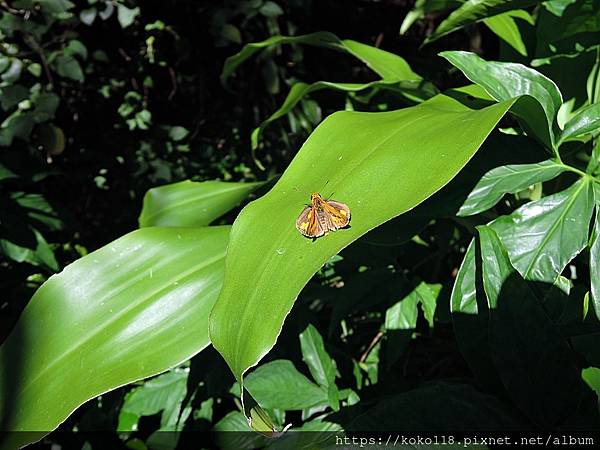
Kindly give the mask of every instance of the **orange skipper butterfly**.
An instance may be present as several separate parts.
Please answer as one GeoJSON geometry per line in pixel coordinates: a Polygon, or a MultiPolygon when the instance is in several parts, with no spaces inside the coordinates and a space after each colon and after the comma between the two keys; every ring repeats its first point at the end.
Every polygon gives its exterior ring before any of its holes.
{"type": "Polygon", "coordinates": [[[338,229],[346,227],[350,221],[350,211],[347,205],[343,203],[331,200],[324,200],[319,193],[311,193],[311,204],[306,206],[296,221],[296,227],[301,234],[310,238],[317,238],[324,235],[330,231],[334,231],[338,229]]]}

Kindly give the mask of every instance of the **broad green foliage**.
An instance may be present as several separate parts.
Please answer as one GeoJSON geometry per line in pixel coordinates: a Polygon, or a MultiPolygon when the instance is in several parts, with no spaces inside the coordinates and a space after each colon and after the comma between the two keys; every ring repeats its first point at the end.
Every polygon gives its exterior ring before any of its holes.
{"type": "Polygon", "coordinates": [[[231,233],[224,285],[211,316],[210,331],[213,344],[222,354],[239,380],[247,369],[257,363],[274,344],[284,319],[301,289],[309,279],[331,256],[374,227],[412,208],[446,184],[470,158],[513,102],[505,102],[480,110],[472,110],[445,96],[439,96],[418,106],[388,113],[372,114],[341,112],[325,120],[311,136],[274,188],[269,193],[246,207],[237,218],[231,233]],[[351,227],[313,242],[299,234],[294,225],[303,204],[309,200],[311,192],[322,191],[326,183],[337,199],[348,204],[352,213],[351,227]],[[227,319],[233,316],[240,318],[235,323],[227,319]]]}
{"type": "MultiPolygon", "coordinates": [[[[0,360],[11,367],[10,371],[1,373],[0,388],[3,394],[2,421],[9,430],[52,430],[78,406],[90,398],[121,385],[161,372],[184,361],[208,345],[207,318],[221,285],[229,227],[209,228],[149,228],[133,232],[70,265],[60,274],[53,277],[38,290],[0,351],[0,360]]],[[[28,439],[28,434],[20,434],[15,438],[28,439]]]]}
{"type": "Polygon", "coordinates": [[[229,183],[217,181],[193,182],[189,180],[155,188],[149,190],[144,197],[144,205],[139,220],[140,227],[159,226],[167,227],[172,226],[180,227],[203,226],[208,225],[213,221],[236,206],[264,183],[229,183]]]}

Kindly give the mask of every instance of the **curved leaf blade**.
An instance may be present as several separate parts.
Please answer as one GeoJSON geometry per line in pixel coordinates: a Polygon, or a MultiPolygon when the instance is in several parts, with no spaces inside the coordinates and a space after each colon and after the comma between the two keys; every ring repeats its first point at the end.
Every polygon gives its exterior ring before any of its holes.
{"type": "Polygon", "coordinates": [[[527,49],[520,31],[515,19],[521,19],[533,26],[534,22],[533,19],[529,13],[523,10],[514,10],[483,19],[483,21],[488,28],[501,39],[523,56],[527,56],[527,49]]]}
{"type": "Polygon", "coordinates": [[[540,73],[521,64],[489,61],[484,60],[474,53],[462,51],[447,51],[439,54],[462,71],[468,79],[484,88],[489,95],[498,101],[502,101],[522,96],[528,96],[535,100],[535,106],[525,97],[515,107],[513,112],[527,124],[535,136],[549,148],[554,148],[554,134],[553,129],[557,112],[562,104],[562,95],[554,82],[540,73]]]}
{"type": "Polygon", "coordinates": [[[264,183],[260,182],[249,183],[212,181],[196,182],[188,180],[158,187],[148,190],[144,197],[143,206],[139,219],[140,228],[153,226],[168,227],[185,227],[206,226],[239,204],[264,183]]]}
{"type": "MultiPolygon", "coordinates": [[[[68,266],[41,286],[27,306],[14,329],[0,349],[0,358],[3,368],[0,378],[2,428],[17,431],[49,431],[55,428],[78,406],[97,395],[136,380],[162,372],[193,356],[209,344],[207,324],[208,316],[222,283],[225,252],[230,226],[203,228],[148,228],[135,231],[88,255],[68,266]]],[[[26,443],[31,436],[27,433],[13,433],[12,437],[26,443]]]]}
{"type": "Polygon", "coordinates": [[[275,45],[290,44],[302,44],[326,48],[349,53],[362,61],[383,79],[390,81],[394,80],[398,81],[407,80],[419,81],[423,78],[415,73],[404,59],[399,56],[381,49],[348,39],[342,40],[332,33],[324,32],[318,32],[299,36],[273,36],[263,41],[246,44],[241,51],[226,59],[220,79],[225,82],[237,68],[242,63],[258,52],[275,45]]]}
{"type": "Polygon", "coordinates": [[[540,3],[545,0],[467,0],[463,5],[451,13],[448,18],[441,23],[430,37],[425,40],[425,44],[433,42],[446,35],[462,28],[466,26],[480,21],[486,18],[495,16],[505,12],[530,6],[540,3]]]}
{"type": "Polygon", "coordinates": [[[577,113],[572,119],[567,122],[563,131],[560,137],[560,141],[561,143],[567,140],[573,139],[592,133],[600,131],[600,103],[596,103],[589,106],[577,113]]]}
{"type": "Polygon", "coordinates": [[[271,123],[283,117],[294,108],[303,97],[311,93],[326,89],[330,89],[345,92],[358,92],[372,88],[379,88],[393,91],[413,101],[421,102],[437,94],[437,89],[431,83],[412,81],[399,81],[394,79],[390,81],[384,80],[375,81],[361,84],[357,83],[336,83],[324,81],[318,81],[310,84],[299,82],[293,85],[282,105],[270,116],[261,123],[258,127],[254,129],[251,135],[251,146],[253,151],[258,148],[260,135],[263,129],[271,123]]]}
{"type": "Polygon", "coordinates": [[[326,119],[311,135],[275,187],[262,198],[249,204],[239,215],[233,227],[229,245],[224,286],[210,319],[210,333],[213,344],[224,357],[239,381],[248,368],[256,364],[274,345],[284,320],[301,289],[315,272],[331,257],[357,238],[384,222],[412,208],[441,188],[465,165],[514,101],[502,102],[480,110],[471,110],[453,99],[441,95],[417,106],[397,111],[382,113],[339,112],[326,119]],[[335,199],[347,203],[352,212],[351,227],[313,241],[302,237],[295,227],[296,219],[311,193],[321,190],[327,184],[335,199]]]}
{"type": "Polygon", "coordinates": [[[565,171],[565,167],[551,160],[547,160],[539,163],[529,164],[509,165],[498,167],[486,173],[473,189],[461,207],[457,214],[459,216],[467,216],[476,214],[492,208],[506,193],[516,193],[527,188],[536,183],[550,180],[565,171]]]}
{"type": "Polygon", "coordinates": [[[500,217],[489,225],[497,233],[508,252],[513,266],[518,270],[525,279],[553,283],[569,262],[587,245],[589,224],[593,210],[593,196],[591,182],[587,178],[580,180],[569,188],[560,192],[526,204],[510,215],[500,217]]]}

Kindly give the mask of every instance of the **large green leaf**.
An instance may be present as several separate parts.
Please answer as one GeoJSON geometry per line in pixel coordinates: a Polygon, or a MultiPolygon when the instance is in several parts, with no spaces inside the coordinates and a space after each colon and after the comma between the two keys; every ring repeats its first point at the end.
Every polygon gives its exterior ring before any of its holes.
{"type": "Polygon", "coordinates": [[[484,88],[489,95],[499,101],[525,96],[521,101],[516,104],[513,113],[519,117],[526,126],[526,131],[530,131],[543,143],[549,148],[554,148],[554,128],[556,115],[562,103],[562,95],[554,82],[540,73],[521,64],[489,61],[484,60],[474,53],[462,51],[447,51],[439,54],[463,72],[468,79],[484,88]]]}
{"type": "Polygon", "coordinates": [[[518,9],[537,4],[544,0],[467,0],[464,4],[450,14],[448,18],[441,23],[430,37],[426,39],[425,43],[430,43],[450,33],[458,30],[466,26],[480,21],[486,18],[495,16],[508,11],[518,9]]]}
{"type": "Polygon", "coordinates": [[[382,223],[414,207],[450,181],[472,156],[514,101],[503,102],[478,110],[472,110],[453,99],[440,95],[417,106],[397,111],[381,113],[339,112],[326,119],[311,135],[274,188],[264,196],[245,207],[234,223],[229,244],[224,286],[210,319],[210,333],[213,344],[225,358],[238,380],[248,368],[256,364],[274,345],[284,320],[300,291],[314,273],[332,256],[356,239],[382,223]],[[352,214],[351,227],[312,241],[302,236],[295,228],[295,221],[312,192],[323,190],[327,182],[326,195],[334,193],[333,198],[348,204],[352,214]]]}
{"type": "Polygon", "coordinates": [[[569,262],[586,246],[588,239],[588,229],[593,209],[593,196],[591,183],[587,178],[579,181],[563,191],[526,204],[508,216],[503,216],[495,220],[490,226],[496,231],[507,250],[513,265],[525,279],[553,283],[569,262]]]}
{"type": "MultiPolygon", "coordinates": [[[[50,431],[60,424],[75,408],[97,395],[133,381],[159,373],[184,361],[208,345],[208,316],[222,283],[225,250],[230,227],[205,228],[147,228],[133,232],[67,266],[61,273],[52,277],[36,292],[11,333],[0,349],[0,360],[3,364],[0,378],[2,430],[50,431]]],[[[35,438],[27,433],[15,433],[10,436],[22,443],[35,438]]]]}
{"type": "Polygon", "coordinates": [[[557,328],[547,316],[526,282],[511,265],[506,250],[495,232],[488,226],[478,227],[481,246],[483,285],[490,309],[490,351],[502,381],[513,401],[536,423],[542,427],[553,427],[576,410],[582,393],[580,375],[571,350],[557,328]]]}
{"type": "Polygon", "coordinates": [[[254,183],[210,181],[200,182],[194,182],[187,180],[148,190],[144,197],[143,208],[139,218],[140,227],[160,226],[165,227],[182,227],[205,226],[239,204],[250,194],[264,183],[254,183]]]}
{"type": "Polygon", "coordinates": [[[516,193],[527,188],[536,183],[549,180],[566,170],[565,166],[552,160],[548,160],[537,163],[531,164],[508,165],[495,168],[484,175],[471,192],[461,207],[457,215],[462,216],[468,216],[482,212],[492,207],[507,193],[516,193]]]}

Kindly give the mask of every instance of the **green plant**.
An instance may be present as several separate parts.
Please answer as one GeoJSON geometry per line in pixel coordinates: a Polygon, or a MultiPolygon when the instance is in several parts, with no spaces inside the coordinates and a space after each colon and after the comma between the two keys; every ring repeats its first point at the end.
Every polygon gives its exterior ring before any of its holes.
{"type": "MultiPolygon", "coordinates": [[[[78,260],[40,287],[0,351],[1,361],[18,361],[13,373],[2,372],[0,386],[5,397],[0,414],[7,428],[19,430],[52,430],[83,402],[118,386],[175,368],[129,392],[119,413],[119,430],[133,432],[142,416],[160,413],[160,430],[182,430],[187,420],[208,421],[215,430],[280,431],[293,417],[294,429],[330,431],[439,430],[592,429],[600,421],[597,405],[600,321],[600,177],[597,45],[590,36],[596,24],[584,14],[589,1],[549,2],[531,11],[539,35],[534,46],[518,31],[519,39],[503,38],[509,47],[536,64],[486,60],[468,51],[444,51],[439,55],[450,63],[448,73],[462,74],[473,83],[439,92],[396,54],[324,33],[274,38],[247,46],[225,64],[222,79],[258,50],[280,43],[317,45],[350,53],[372,68],[381,79],[366,83],[293,83],[284,104],[253,133],[252,144],[256,150],[261,127],[292,112],[303,96],[326,87],[345,92],[370,91],[369,108],[378,109],[378,94],[394,96],[404,107],[384,112],[341,111],[329,116],[314,130],[272,188],[265,194],[260,183],[180,182],[150,190],[146,195],[137,230],[78,260]],[[351,227],[312,241],[301,236],[293,225],[305,202],[317,191],[347,203],[352,213],[351,227]],[[586,93],[545,75],[560,66],[575,67],[589,79],[586,93]],[[544,31],[550,16],[564,18],[563,30],[550,38],[544,31]],[[217,398],[227,398],[240,409],[216,416],[217,398]],[[413,374],[399,368],[409,357],[424,361],[413,374]],[[76,380],[95,370],[94,382],[82,387],[76,380]],[[237,214],[235,207],[253,195],[257,197],[237,214]],[[449,332],[461,353],[447,349],[449,332]],[[460,357],[467,362],[472,379],[458,366],[460,357]],[[431,374],[443,363],[442,377],[431,374]],[[192,373],[204,381],[193,386],[192,373]],[[416,341],[426,349],[417,353],[416,341]]],[[[482,20],[499,35],[498,19],[520,17],[514,10],[541,2],[461,2],[428,41],[482,20]]],[[[224,436],[218,445],[231,448],[300,445],[293,434],[271,441],[258,434],[224,436]]],[[[440,7],[432,2],[417,2],[417,17],[440,7]]],[[[508,20],[511,36],[518,29],[508,20]]],[[[145,444],[156,445],[157,434],[145,444]]],[[[173,449],[178,442],[161,443],[173,449]]],[[[441,2],[453,8],[459,2],[441,2]]]]}

